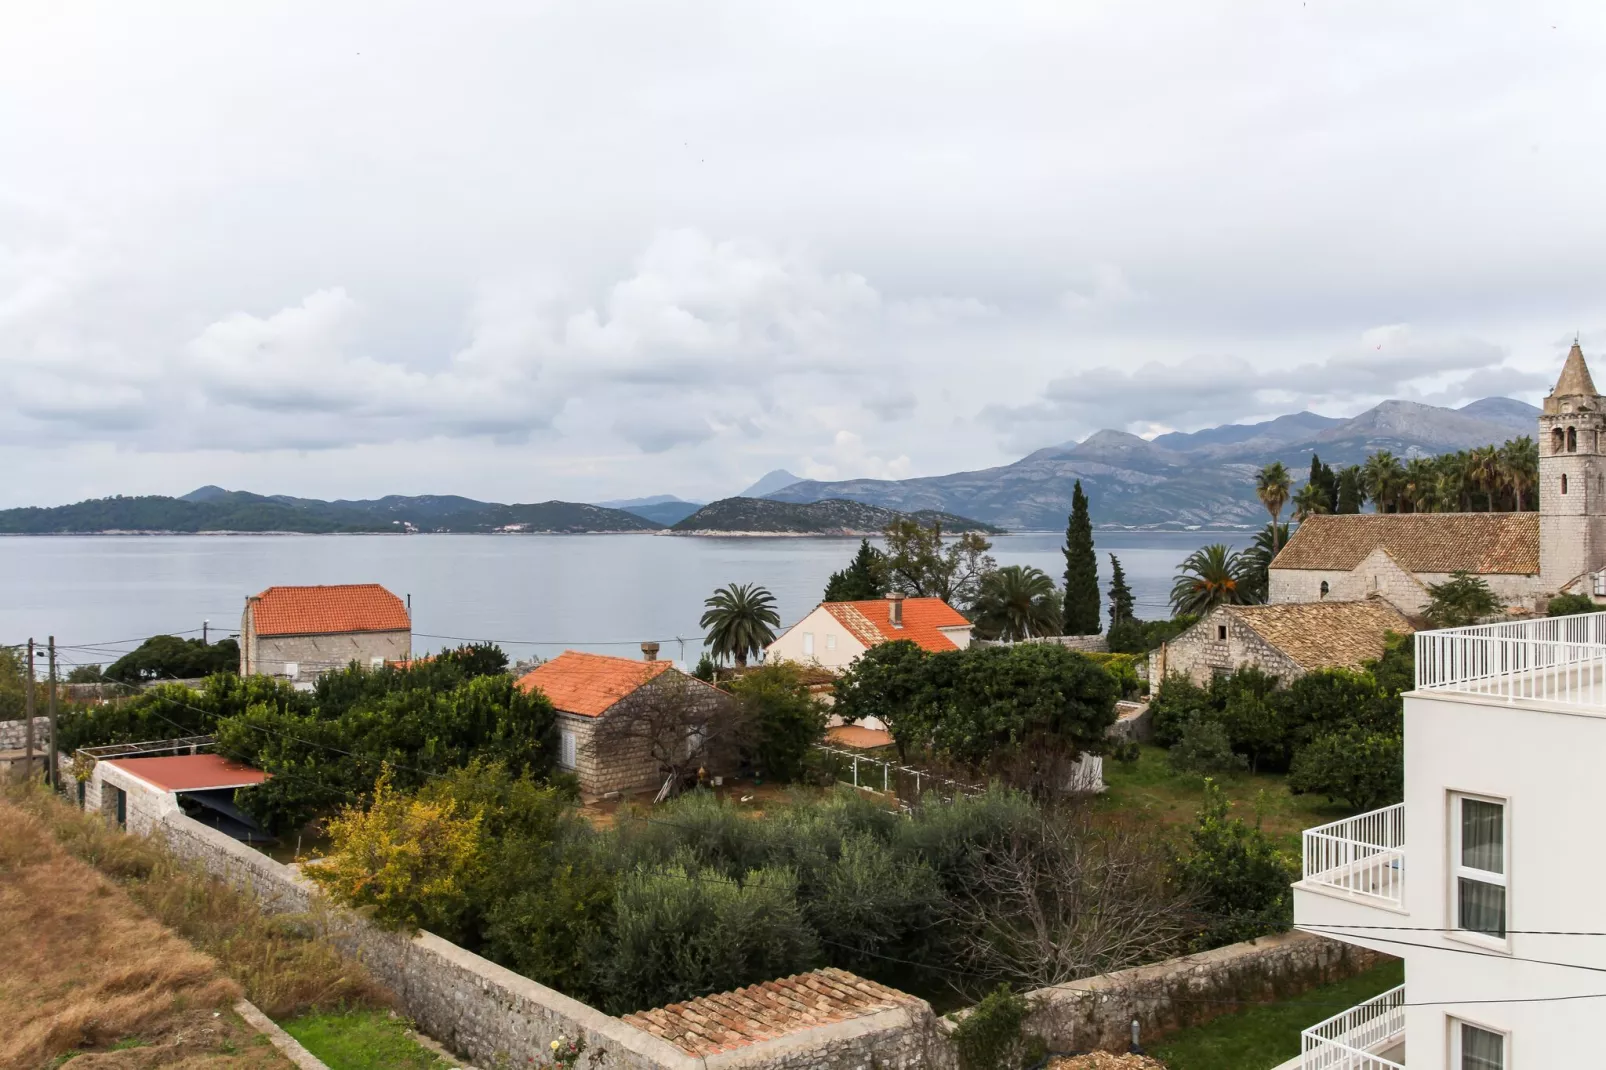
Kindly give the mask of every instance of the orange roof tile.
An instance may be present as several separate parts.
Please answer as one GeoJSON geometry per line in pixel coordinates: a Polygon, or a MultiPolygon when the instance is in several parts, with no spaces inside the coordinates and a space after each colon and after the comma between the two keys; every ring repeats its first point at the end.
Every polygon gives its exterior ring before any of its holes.
{"type": "Polygon", "coordinates": [[[320,586],[275,586],[262,591],[249,604],[254,628],[258,636],[333,634],[357,632],[410,631],[411,623],[403,601],[378,583],[320,586]]]}
{"type": "Polygon", "coordinates": [[[920,1005],[920,999],[839,969],[829,968],[623,1016],[622,1021],[670,1042],[692,1055],[705,1056],[898,1007],[920,1005]]]}
{"type": "Polygon", "coordinates": [[[956,644],[938,629],[946,627],[970,627],[970,622],[942,599],[933,597],[903,598],[903,627],[893,627],[890,621],[890,599],[882,599],[848,602],[828,602],[821,605],[857,638],[868,646],[903,639],[909,640],[929,651],[957,650],[956,644]]]}
{"type": "Polygon", "coordinates": [[[645,661],[569,650],[542,664],[519,679],[518,684],[525,691],[540,690],[559,711],[591,717],[599,716],[626,696],[675,666],[669,661],[645,661]]]}
{"type": "Polygon", "coordinates": [[[1404,569],[1415,573],[1532,574],[1539,573],[1539,515],[1533,512],[1511,513],[1485,513],[1353,514],[1317,514],[1303,520],[1272,563],[1272,569],[1351,570],[1378,546],[1386,549],[1404,569]]]}
{"type": "Polygon", "coordinates": [[[156,757],[106,759],[105,764],[121,769],[165,791],[186,791],[257,785],[269,779],[268,773],[214,754],[196,754],[156,757]]]}

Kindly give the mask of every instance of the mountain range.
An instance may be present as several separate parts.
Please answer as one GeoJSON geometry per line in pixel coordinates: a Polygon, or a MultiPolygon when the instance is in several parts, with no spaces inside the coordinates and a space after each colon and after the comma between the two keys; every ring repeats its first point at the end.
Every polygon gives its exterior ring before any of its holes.
{"type": "MultiPolygon", "coordinates": [[[[605,501],[594,503],[601,507],[626,511],[662,526],[674,526],[702,508],[707,502],[682,499],[673,495],[661,494],[645,497],[605,501]]],[[[738,494],[737,498],[761,498],[799,481],[799,477],[783,469],[778,469],[768,473],[738,494]]]]}
{"type": "Polygon", "coordinates": [[[1386,449],[1403,458],[1449,452],[1535,434],[1538,408],[1513,399],[1495,396],[1454,409],[1392,399],[1347,420],[1303,411],[1252,424],[1230,424],[1188,433],[1167,433],[1150,440],[1118,430],[1100,430],[1083,440],[1040,449],[1011,464],[981,470],[899,480],[798,481],[766,496],[791,503],[843,498],[903,511],[940,510],[1019,530],[1057,530],[1065,525],[1076,480],[1089,495],[1091,517],[1096,526],[1161,529],[1262,526],[1268,519],[1253,490],[1258,468],[1280,459],[1299,483],[1315,454],[1332,467],[1360,463],[1371,453],[1386,449]]]}

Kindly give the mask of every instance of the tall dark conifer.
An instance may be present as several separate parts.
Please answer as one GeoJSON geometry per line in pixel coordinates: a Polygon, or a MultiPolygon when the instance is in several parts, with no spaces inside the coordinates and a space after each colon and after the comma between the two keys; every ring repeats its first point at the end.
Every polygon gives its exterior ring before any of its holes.
{"type": "Polygon", "coordinates": [[[847,568],[830,576],[822,600],[829,602],[862,601],[881,598],[885,592],[886,580],[885,556],[869,544],[868,539],[863,539],[856,555],[847,568]]]}
{"type": "Polygon", "coordinates": [[[1127,583],[1122,566],[1115,555],[1111,553],[1112,578],[1109,590],[1110,604],[1109,627],[1113,630],[1117,624],[1134,619],[1134,601],[1132,592],[1127,583]]]}
{"type": "Polygon", "coordinates": [[[1100,593],[1098,588],[1097,567],[1087,498],[1078,479],[1074,486],[1072,511],[1069,517],[1064,555],[1066,560],[1065,589],[1064,633],[1070,635],[1096,635],[1100,629],[1100,593]]]}
{"type": "Polygon", "coordinates": [[[1336,514],[1352,514],[1359,513],[1364,500],[1360,469],[1356,466],[1348,466],[1340,470],[1337,477],[1336,514]]]}

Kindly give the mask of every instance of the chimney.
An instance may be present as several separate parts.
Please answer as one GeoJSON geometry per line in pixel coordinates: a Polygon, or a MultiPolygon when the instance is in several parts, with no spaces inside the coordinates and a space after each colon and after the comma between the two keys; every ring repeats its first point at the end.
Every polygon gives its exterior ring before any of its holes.
{"type": "Polygon", "coordinates": [[[889,604],[889,622],[892,627],[901,629],[903,625],[903,605],[904,595],[899,592],[891,592],[886,596],[889,604]]]}
{"type": "Polygon", "coordinates": [[[648,641],[641,643],[641,648],[643,656],[643,660],[647,662],[656,662],[660,648],[659,642],[648,641]]]}

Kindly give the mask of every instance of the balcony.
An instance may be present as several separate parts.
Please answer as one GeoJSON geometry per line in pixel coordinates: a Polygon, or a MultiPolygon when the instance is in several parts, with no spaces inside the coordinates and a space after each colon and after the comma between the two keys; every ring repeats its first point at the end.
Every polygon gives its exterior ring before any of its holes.
{"type": "Polygon", "coordinates": [[[1402,985],[1303,1031],[1302,1036],[1302,1059],[1297,1065],[1300,1070],[1405,1070],[1405,986],[1402,985]]]}
{"type": "Polygon", "coordinates": [[[1355,898],[1360,901],[1404,909],[1405,849],[1405,815],[1403,803],[1306,830],[1303,834],[1303,884],[1326,894],[1355,898]]]}
{"type": "Polygon", "coordinates": [[[1540,702],[1600,708],[1606,707],[1606,612],[1563,617],[1534,619],[1418,633],[1416,637],[1416,688],[1424,692],[1449,692],[1481,696],[1507,702],[1540,702]]]}

